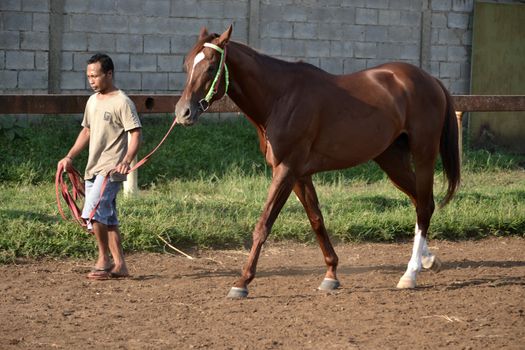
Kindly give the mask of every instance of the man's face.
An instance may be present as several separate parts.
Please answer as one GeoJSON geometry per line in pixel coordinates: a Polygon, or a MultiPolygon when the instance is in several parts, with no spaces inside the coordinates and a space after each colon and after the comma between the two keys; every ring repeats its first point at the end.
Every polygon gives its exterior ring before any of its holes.
{"type": "Polygon", "coordinates": [[[100,62],[96,62],[91,64],[88,64],[87,69],[87,78],[91,87],[94,92],[104,93],[106,91],[111,87],[112,83],[112,70],[105,73],[102,70],[100,62]]]}

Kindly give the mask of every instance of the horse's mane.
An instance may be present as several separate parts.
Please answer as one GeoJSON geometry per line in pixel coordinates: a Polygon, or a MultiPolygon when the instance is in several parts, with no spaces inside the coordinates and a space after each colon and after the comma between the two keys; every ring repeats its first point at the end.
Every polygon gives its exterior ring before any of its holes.
{"type": "Polygon", "coordinates": [[[310,71],[313,73],[329,74],[321,69],[309,63],[302,61],[292,62],[281,59],[267,55],[256,50],[242,43],[231,41],[228,45],[232,44],[234,45],[246,54],[252,57],[256,60],[268,66],[272,66],[278,69],[289,70],[299,69],[300,70],[310,71]]]}

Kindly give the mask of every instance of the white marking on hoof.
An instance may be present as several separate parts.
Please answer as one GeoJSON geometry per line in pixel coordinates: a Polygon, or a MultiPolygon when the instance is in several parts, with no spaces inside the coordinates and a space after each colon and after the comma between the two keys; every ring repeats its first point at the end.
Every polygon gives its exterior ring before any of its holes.
{"type": "Polygon", "coordinates": [[[246,298],[248,294],[248,289],[246,288],[232,287],[229,292],[227,296],[227,298],[235,299],[239,299],[246,298]]]}
{"type": "Polygon", "coordinates": [[[416,287],[416,280],[406,276],[402,276],[397,285],[396,288],[401,289],[412,289],[416,287]]]}
{"type": "Polygon", "coordinates": [[[340,287],[340,283],[337,279],[325,278],[322,282],[318,288],[318,290],[327,291],[332,291],[339,288],[340,287]]]}

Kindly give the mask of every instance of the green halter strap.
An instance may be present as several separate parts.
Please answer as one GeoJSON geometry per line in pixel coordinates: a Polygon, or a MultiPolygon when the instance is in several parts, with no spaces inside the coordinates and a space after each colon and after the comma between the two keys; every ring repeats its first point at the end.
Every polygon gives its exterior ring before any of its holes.
{"type": "Polygon", "coordinates": [[[229,84],[229,74],[228,69],[225,62],[225,50],[214,44],[210,43],[204,43],[204,47],[211,48],[219,52],[221,56],[219,64],[219,68],[210,87],[210,88],[204,99],[201,99],[199,102],[201,108],[203,112],[207,110],[211,103],[213,96],[217,93],[218,89],[218,83],[221,77],[223,68],[224,66],[225,84],[225,93],[226,95],[228,90],[229,84]]]}

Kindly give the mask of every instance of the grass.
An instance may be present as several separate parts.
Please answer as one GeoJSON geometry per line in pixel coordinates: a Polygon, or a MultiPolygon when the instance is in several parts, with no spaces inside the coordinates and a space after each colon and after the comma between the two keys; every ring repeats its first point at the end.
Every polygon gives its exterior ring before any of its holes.
{"type": "MultiPolygon", "coordinates": [[[[173,134],[147,164],[139,170],[140,194],[136,198],[119,198],[119,210],[126,251],[160,251],[164,245],[157,236],[163,237],[179,247],[240,247],[251,242],[251,231],[261,212],[271,176],[259,152],[255,132],[249,123],[242,119],[220,123],[207,121],[191,128],[176,128],[173,134]]],[[[10,262],[19,257],[91,257],[95,253],[94,240],[75,223],[62,221],[57,212],[53,182],[56,163],[73,143],[79,130],[79,122],[63,117],[47,117],[43,122],[26,128],[11,142],[0,135],[0,235],[0,262],[10,262]]],[[[491,235],[525,235],[525,173],[522,166],[524,157],[500,152],[468,151],[464,154],[463,184],[453,202],[433,215],[430,236],[436,239],[456,239],[479,238],[491,235]]],[[[358,167],[342,171],[319,174],[314,177],[327,227],[334,241],[392,241],[411,237],[415,220],[415,212],[407,197],[393,187],[376,165],[368,163],[358,167]]],[[[271,240],[315,241],[302,207],[295,196],[291,196],[274,226],[271,240]]],[[[162,137],[171,122],[171,117],[144,117],[144,144],[138,157],[148,153],[162,137]]],[[[438,200],[444,188],[438,166],[435,191],[438,200]]],[[[81,171],[85,163],[85,154],[74,162],[81,171]]]]}

